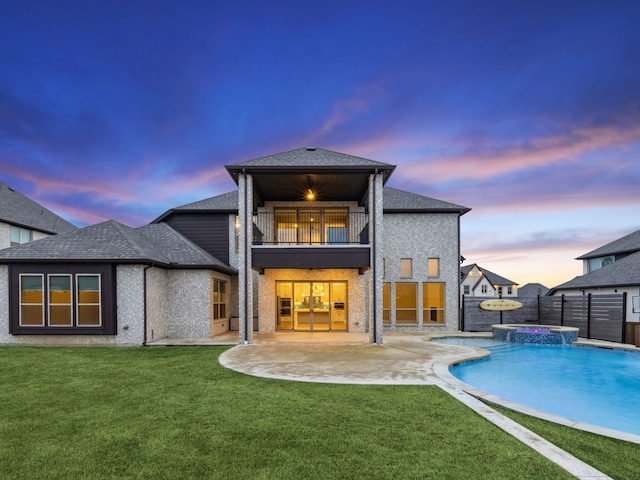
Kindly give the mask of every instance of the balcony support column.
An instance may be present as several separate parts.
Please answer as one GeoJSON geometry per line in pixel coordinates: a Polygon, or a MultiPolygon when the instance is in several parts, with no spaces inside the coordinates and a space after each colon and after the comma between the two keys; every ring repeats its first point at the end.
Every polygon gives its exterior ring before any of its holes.
{"type": "Polygon", "coordinates": [[[384,233],[383,226],[383,174],[376,171],[376,173],[369,176],[369,227],[371,275],[369,285],[370,290],[369,295],[370,301],[369,310],[370,332],[370,342],[376,344],[383,344],[382,292],[383,252],[381,247],[384,233]]]}
{"type": "Polygon", "coordinates": [[[251,255],[253,231],[253,197],[252,176],[243,172],[238,175],[239,203],[238,207],[240,227],[239,244],[239,270],[238,274],[239,292],[239,344],[252,344],[253,324],[253,282],[252,259],[251,255]]]}

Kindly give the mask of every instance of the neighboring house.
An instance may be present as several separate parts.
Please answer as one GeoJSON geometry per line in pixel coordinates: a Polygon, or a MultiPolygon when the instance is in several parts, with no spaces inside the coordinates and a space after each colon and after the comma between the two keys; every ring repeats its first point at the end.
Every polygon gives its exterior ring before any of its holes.
{"type": "Polygon", "coordinates": [[[522,297],[535,296],[544,296],[548,294],[549,288],[539,283],[528,283],[518,288],[518,296],[522,297]]]}
{"type": "Polygon", "coordinates": [[[551,289],[548,295],[584,295],[590,293],[598,294],[621,293],[627,293],[626,317],[627,322],[640,322],[640,229],[579,257],[576,260],[582,260],[584,267],[584,274],[551,289]]]}
{"type": "Polygon", "coordinates": [[[506,278],[494,273],[475,264],[460,267],[461,277],[461,294],[476,297],[513,297],[518,295],[518,284],[506,278]]]}
{"type": "Polygon", "coordinates": [[[36,240],[60,233],[71,231],[77,228],[62,218],[0,181],[0,249],[2,249],[36,240]]]}
{"type": "Polygon", "coordinates": [[[468,208],[384,186],[396,166],[321,149],[305,148],[226,166],[239,190],[171,209],[146,226],[136,229],[111,221],[0,252],[0,343],[102,343],[141,345],[162,338],[206,338],[237,328],[239,343],[251,343],[254,330],[266,333],[303,332],[368,332],[372,343],[382,343],[383,331],[454,331],[458,329],[459,296],[460,218],[468,208]]]}

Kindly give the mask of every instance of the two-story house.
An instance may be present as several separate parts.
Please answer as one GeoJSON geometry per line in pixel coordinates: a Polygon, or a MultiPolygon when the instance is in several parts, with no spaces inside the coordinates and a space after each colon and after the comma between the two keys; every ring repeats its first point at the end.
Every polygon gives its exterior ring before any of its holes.
{"type": "Polygon", "coordinates": [[[604,245],[577,258],[582,261],[584,274],[551,289],[548,295],[573,295],[623,293],[627,293],[627,303],[625,307],[626,322],[640,322],[640,229],[604,245]]]}
{"type": "Polygon", "coordinates": [[[76,227],[51,211],[0,181],[0,249],[26,243],[60,233],[76,230],[76,227]]]}
{"type": "Polygon", "coordinates": [[[226,166],[238,190],[169,210],[147,226],[136,229],[111,221],[27,245],[15,247],[0,253],[0,343],[85,343],[144,344],[160,338],[204,338],[237,328],[239,343],[252,343],[254,331],[269,333],[300,332],[368,332],[372,343],[382,343],[384,331],[458,330],[459,294],[460,218],[469,208],[384,186],[396,166],[318,148],[304,148],[226,166]]]}
{"type": "Polygon", "coordinates": [[[460,267],[461,277],[461,294],[464,295],[478,297],[515,297],[518,293],[518,284],[513,281],[499,275],[475,264],[460,267]]]}

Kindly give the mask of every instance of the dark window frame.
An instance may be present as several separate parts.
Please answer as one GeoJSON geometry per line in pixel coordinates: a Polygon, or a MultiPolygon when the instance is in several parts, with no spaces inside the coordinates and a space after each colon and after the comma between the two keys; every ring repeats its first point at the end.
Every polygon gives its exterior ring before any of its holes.
{"type": "MultiPolygon", "coordinates": [[[[84,264],[62,264],[53,263],[49,264],[14,264],[10,266],[10,279],[9,283],[10,295],[9,310],[10,318],[9,333],[13,335],[111,335],[117,334],[116,301],[116,283],[115,265],[90,263],[84,264]],[[20,325],[20,274],[42,274],[46,280],[48,275],[67,274],[72,275],[72,282],[76,282],[77,275],[87,274],[94,275],[100,275],[101,281],[101,305],[102,325],[98,326],[26,326],[20,325]]],[[[48,283],[45,279],[43,295],[45,318],[49,315],[48,283]]]]}

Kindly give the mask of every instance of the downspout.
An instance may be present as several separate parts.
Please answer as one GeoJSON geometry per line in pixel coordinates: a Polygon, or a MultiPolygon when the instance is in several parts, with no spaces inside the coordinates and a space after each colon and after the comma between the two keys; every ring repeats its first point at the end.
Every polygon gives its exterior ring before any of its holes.
{"type": "Polygon", "coordinates": [[[144,267],[143,272],[143,310],[144,308],[143,315],[143,341],[142,346],[147,346],[147,334],[148,330],[147,327],[148,319],[147,308],[148,304],[147,299],[147,273],[148,269],[153,268],[154,264],[153,263],[144,267]]]}

